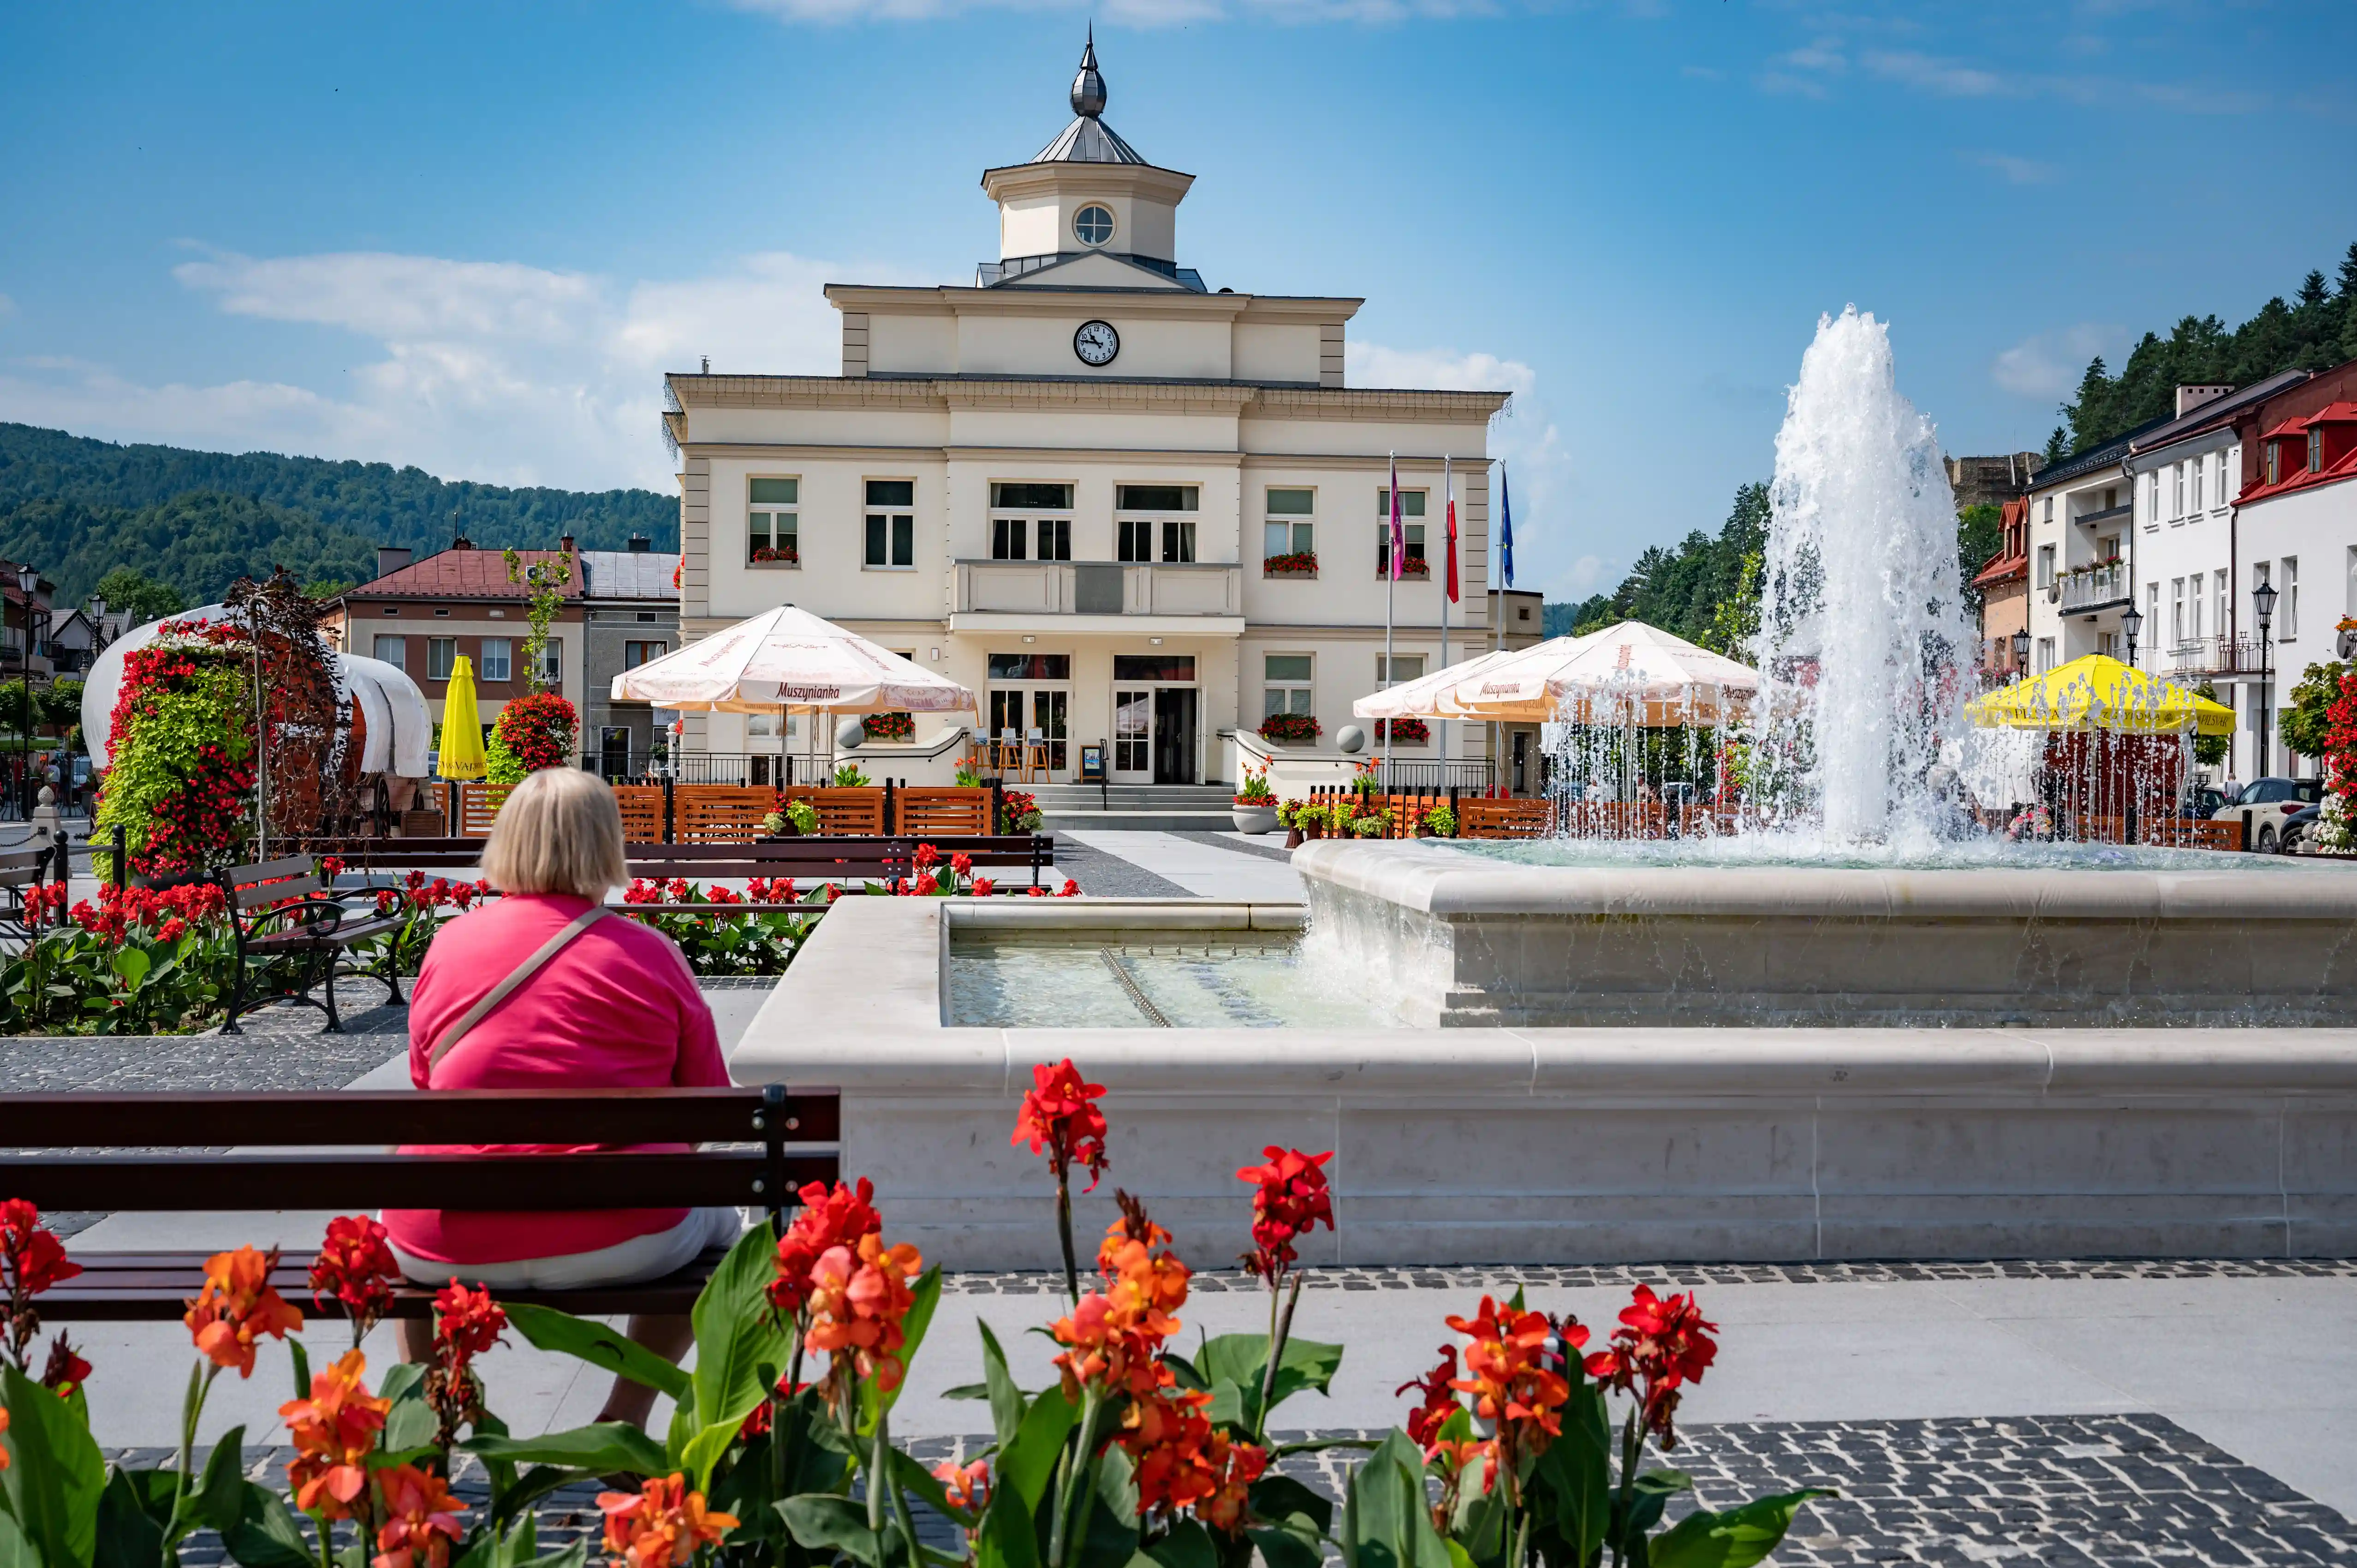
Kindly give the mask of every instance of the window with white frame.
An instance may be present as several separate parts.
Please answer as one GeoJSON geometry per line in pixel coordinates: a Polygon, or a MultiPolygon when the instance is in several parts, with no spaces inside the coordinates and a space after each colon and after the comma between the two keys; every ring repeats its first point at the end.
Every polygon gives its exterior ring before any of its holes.
{"type": "Polygon", "coordinates": [[[2207,510],[2204,499],[2205,478],[2208,463],[2207,457],[2198,457],[2190,464],[2191,487],[2190,508],[2192,513],[2198,515],[2207,510]]]}
{"type": "Polygon", "coordinates": [[[2186,464],[2181,462],[2171,467],[2172,487],[2171,512],[2172,521],[2180,520],[2186,515],[2186,464]]]}
{"type": "Polygon", "coordinates": [[[2291,641],[2298,636],[2299,622],[2299,587],[2298,557],[2286,557],[2281,560],[2279,583],[2280,599],[2277,610],[2277,640],[2291,641]]]}
{"type": "Polygon", "coordinates": [[[2357,546],[2350,546],[2347,551],[2345,564],[2344,614],[2357,618],[2357,546]]]}
{"type": "Polygon", "coordinates": [[[427,676],[430,680],[446,681],[451,677],[456,655],[456,639],[449,638],[430,638],[428,641],[427,676]]]}
{"type": "Polygon", "coordinates": [[[1380,652],[1376,655],[1377,670],[1377,683],[1379,688],[1417,680],[1424,674],[1426,660],[1423,654],[1398,654],[1387,656],[1380,652]]]}
{"type": "Polygon", "coordinates": [[[1122,560],[1185,564],[1196,561],[1196,513],[1200,506],[1200,487],[1189,485],[1164,484],[1124,484],[1114,487],[1118,542],[1123,548],[1122,560]]]}
{"type": "Polygon", "coordinates": [[[2054,499],[2051,495],[2044,499],[2043,519],[2044,523],[2051,524],[2054,520],[2054,499]]]}
{"type": "Polygon", "coordinates": [[[2145,635],[2148,638],[2157,639],[2160,624],[2159,608],[2159,585],[2156,582],[2147,584],[2147,603],[2145,616],[2145,635]]]}
{"type": "Polygon", "coordinates": [[[914,550],[913,481],[907,479],[871,479],[865,481],[866,513],[863,564],[869,569],[912,568],[914,550]]]}
{"type": "Polygon", "coordinates": [[[2147,521],[2157,523],[2162,520],[2159,472],[2156,470],[2143,477],[2140,488],[2147,521]]]}
{"type": "MultiPolygon", "coordinates": [[[[2230,624],[2230,577],[2227,569],[2217,569],[2213,575],[2213,597],[2212,601],[2214,634],[2222,637],[2228,634],[2230,624]]],[[[2199,618],[2197,612],[2196,624],[2199,637],[2199,618]]]]}
{"type": "MultiPolygon", "coordinates": [[[[407,638],[399,636],[380,636],[373,639],[373,657],[398,669],[405,669],[407,638]]],[[[2357,565],[2352,565],[2352,583],[2357,583],[2357,565]]],[[[2357,552],[2352,552],[2352,560],[2357,562],[2357,552]]]]}
{"type": "Polygon", "coordinates": [[[2051,588],[2055,579],[2056,547],[2050,544],[2040,546],[2038,551],[2036,586],[2041,590],[2051,588]]]}
{"type": "Polygon", "coordinates": [[[748,561],[759,564],[799,564],[799,532],[798,528],[799,478],[755,478],[748,481],[748,561]]]}
{"type": "MultiPolygon", "coordinates": [[[[1403,542],[1403,575],[1422,575],[1427,568],[1425,526],[1426,491],[1401,489],[1400,508],[1403,542]]],[[[1377,499],[1378,529],[1377,575],[1388,578],[1391,573],[1390,552],[1391,492],[1388,488],[1379,486],[1377,499]]]]}
{"type": "Polygon", "coordinates": [[[2183,643],[2188,638],[2186,627],[2186,579],[2179,577],[2171,580],[2170,589],[2171,595],[2170,636],[2172,646],[2183,643]]]}
{"type": "Polygon", "coordinates": [[[543,644],[540,659],[539,679],[544,685],[554,687],[561,684],[563,661],[563,639],[552,636],[543,644]]]}
{"type": "Polygon", "coordinates": [[[1297,567],[1315,564],[1315,513],[1316,493],[1315,489],[1270,487],[1265,490],[1265,518],[1264,532],[1264,562],[1292,557],[1297,567]]]}
{"type": "Polygon", "coordinates": [[[2188,639],[2198,640],[2202,637],[2203,616],[2204,574],[2195,573],[2188,578],[2187,634],[2188,639]]]}
{"type": "Polygon", "coordinates": [[[1265,715],[1312,714],[1314,656],[1308,654],[1267,653],[1264,660],[1265,695],[1265,715]]]}
{"type": "Polygon", "coordinates": [[[481,643],[481,679],[488,682],[504,682],[512,679],[512,640],[501,638],[485,638],[481,643]]]}
{"type": "Polygon", "coordinates": [[[2037,640],[2035,647],[2036,672],[2044,673],[2055,668],[2056,639],[2052,638],[2041,638],[2037,640]]]}
{"type": "Polygon", "coordinates": [[[1002,560],[1070,561],[1073,486],[1066,483],[994,482],[992,486],[992,558],[1002,560]]]}

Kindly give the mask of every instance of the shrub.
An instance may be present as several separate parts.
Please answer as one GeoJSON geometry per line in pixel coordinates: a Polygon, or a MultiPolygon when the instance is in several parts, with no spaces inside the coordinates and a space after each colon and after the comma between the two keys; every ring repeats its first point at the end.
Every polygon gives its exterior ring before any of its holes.
{"type": "Polygon", "coordinates": [[[487,779],[489,782],[513,784],[527,773],[570,764],[579,719],[570,701],[554,693],[536,692],[504,703],[495,720],[491,738],[486,749],[487,779]]]}

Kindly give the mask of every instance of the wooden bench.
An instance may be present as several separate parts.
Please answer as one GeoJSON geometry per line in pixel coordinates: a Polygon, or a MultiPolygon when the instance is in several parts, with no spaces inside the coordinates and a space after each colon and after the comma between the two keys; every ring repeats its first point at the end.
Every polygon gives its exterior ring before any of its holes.
{"type": "Polygon", "coordinates": [[[488,837],[500,808],[514,786],[476,781],[457,784],[458,802],[457,831],[459,836],[479,840],[488,837]]]}
{"type": "Polygon", "coordinates": [[[54,851],[47,847],[39,849],[11,849],[0,851],[0,927],[21,936],[30,935],[26,917],[26,900],[28,890],[40,886],[48,879],[45,875],[54,851]]]}
{"type": "Polygon", "coordinates": [[[893,834],[926,838],[940,836],[985,836],[992,834],[992,790],[979,787],[899,787],[891,791],[893,834]]]}
{"type": "Polygon", "coordinates": [[[853,787],[796,786],[784,792],[790,800],[809,802],[818,813],[820,835],[880,837],[887,833],[886,791],[882,786],[853,787]]]}
{"type": "Polygon", "coordinates": [[[673,839],[681,843],[745,843],[761,836],[763,818],[777,810],[777,791],[767,788],[695,785],[674,785],[673,791],[673,839]]]}
{"type": "Polygon", "coordinates": [[[1551,803],[1542,800],[1511,799],[1497,800],[1461,799],[1458,807],[1458,836],[1472,839],[1534,838],[1544,836],[1552,830],[1553,813],[1551,803]]]}
{"type": "MultiPolygon", "coordinates": [[[[346,897],[370,900],[359,908],[334,894],[308,854],[158,882],[165,887],[210,879],[223,893],[237,955],[222,1034],[241,1034],[238,1017],[270,1001],[284,999],[322,1008],[328,1020],[322,1032],[343,1033],[334,986],[339,961],[357,944],[397,931],[401,918],[376,913],[372,893],[359,890],[346,897]],[[286,983],[248,1003],[248,972],[283,963],[288,971],[286,983]],[[324,982],[325,1001],[315,1000],[308,993],[324,982]]],[[[373,968],[358,970],[387,985],[391,1004],[403,1002],[391,944],[373,968]]]]}
{"type": "MultiPolygon", "coordinates": [[[[722,1089],[129,1094],[62,1093],[0,1095],[0,1147],[41,1151],[0,1157],[0,1197],[25,1197],[45,1209],[187,1211],[282,1208],[289,1202],[353,1213],[398,1207],[545,1210],[726,1206],[764,1209],[776,1225],[803,1183],[837,1178],[838,1097],[771,1087],[722,1089]],[[456,1145],[516,1143],[624,1145],[651,1142],[733,1144],[693,1152],[540,1155],[404,1155],[386,1152],[392,1144],[456,1145]],[[233,1153],[177,1153],[195,1136],[242,1146],[233,1153]],[[55,1153],[95,1146],[105,1154],[55,1153]]],[[[179,1319],[201,1279],[207,1251],[92,1252],[68,1246],[85,1272],[39,1296],[40,1316],[58,1322],[179,1319]]],[[[543,1302],[580,1315],[686,1314],[722,1253],[714,1250],[680,1273],[643,1284],[563,1291],[499,1291],[502,1301],[543,1302]]],[[[314,1250],[287,1248],[271,1282],[307,1314],[341,1309],[314,1303],[307,1279],[314,1250]]],[[[393,1316],[428,1316],[435,1287],[404,1285],[395,1292],[393,1316]]]]}
{"type": "Polygon", "coordinates": [[[627,845],[632,877],[706,881],[716,878],[789,877],[807,887],[825,882],[855,884],[870,879],[887,881],[909,875],[919,844],[931,844],[945,865],[953,854],[966,854],[978,871],[1027,870],[1035,886],[1054,862],[1052,834],[874,837],[793,837],[739,843],[627,845]]]}

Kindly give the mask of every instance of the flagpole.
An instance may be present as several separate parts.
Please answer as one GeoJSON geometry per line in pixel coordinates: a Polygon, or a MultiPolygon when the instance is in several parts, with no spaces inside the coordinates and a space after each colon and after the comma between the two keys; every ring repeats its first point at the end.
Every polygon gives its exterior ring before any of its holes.
{"type": "MultiPolygon", "coordinates": [[[[1457,541],[1453,478],[1453,456],[1444,455],[1444,504],[1447,559],[1442,592],[1440,635],[1440,662],[1445,670],[1449,664],[1450,590],[1453,586],[1457,567],[1457,541]]],[[[1449,750],[1448,722],[1445,716],[1439,719],[1439,756],[1441,763],[1440,784],[1445,791],[1448,776],[1449,750]]]]}
{"type": "MultiPolygon", "coordinates": [[[[1403,544],[1401,523],[1402,505],[1397,478],[1396,451],[1390,453],[1388,510],[1388,532],[1386,536],[1386,613],[1383,678],[1378,689],[1387,689],[1394,682],[1394,607],[1403,544]]],[[[1393,725],[1388,719],[1383,721],[1384,736],[1382,755],[1383,792],[1389,793],[1393,725]]]]}
{"type": "MultiPolygon", "coordinates": [[[[1495,565],[1498,553],[1498,529],[1492,517],[1487,538],[1487,587],[1493,653],[1502,650],[1502,624],[1503,598],[1495,565]]],[[[1504,772],[1501,724],[1493,718],[1490,727],[1491,779],[1493,789],[1504,772]]],[[[1502,491],[1505,465],[1501,459],[1497,464],[1502,491]]]]}

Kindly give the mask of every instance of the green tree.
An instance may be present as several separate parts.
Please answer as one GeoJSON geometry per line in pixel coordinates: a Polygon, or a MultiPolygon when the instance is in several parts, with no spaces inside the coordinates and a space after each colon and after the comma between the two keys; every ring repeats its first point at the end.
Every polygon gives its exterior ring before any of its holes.
{"type": "Polygon", "coordinates": [[[1979,591],[1972,587],[1972,580],[2003,546],[2002,507],[1983,503],[1960,509],[1957,517],[1957,549],[1962,585],[1967,607],[1977,613],[1981,599],[1979,591]]]}
{"type": "Polygon", "coordinates": [[[98,579],[91,590],[91,596],[103,597],[111,610],[129,611],[134,625],[159,619],[187,607],[180,595],[168,585],[151,579],[135,568],[127,565],[113,567],[98,579]]]}
{"type": "MultiPolygon", "coordinates": [[[[2197,735],[2193,743],[2195,760],[2203,767],[2215,767],[2227,760],[2232,736],[2224,735],[2197,735]]],[[[2218,700],[2218,694],[2212,682],[2204,680],[2196,689],[2199,694],[2214,702],[2218,700]]]]}
{"type": "Polygon", "coordinates": [[[2340,695],[2340,682],[2352,666],[2337,660],[2309,664],[2301,679],[2289,693],[2289,703],[2281,714],[2281,735],[2287,746],[2305,757],[2322,758],[2331,726],[2328,710],[2340,695]]]}

